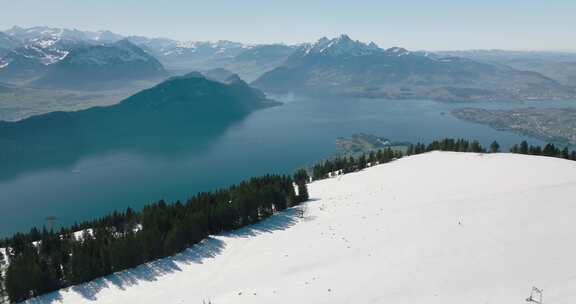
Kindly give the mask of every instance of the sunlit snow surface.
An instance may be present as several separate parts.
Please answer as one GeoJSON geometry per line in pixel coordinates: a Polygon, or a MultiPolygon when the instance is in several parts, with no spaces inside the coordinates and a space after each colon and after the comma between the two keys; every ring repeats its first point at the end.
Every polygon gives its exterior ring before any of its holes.
{"type": "Polygon", "coordinates": [[[467,153],[434,152],[410,157],[355,173],[310,184],[311,201],[304,206],[307,211],[301,219],[293,209],[259,224],[224,236],[215,236],[182,254],[34,300],[30,303],[200,303],[210,300],[212,304],[235,303],[455,303],[524,303],[532,286],[543,289],[545,304],[576,303],[576,162],[550,158],[505,154],[482,155],[467,153]]]}

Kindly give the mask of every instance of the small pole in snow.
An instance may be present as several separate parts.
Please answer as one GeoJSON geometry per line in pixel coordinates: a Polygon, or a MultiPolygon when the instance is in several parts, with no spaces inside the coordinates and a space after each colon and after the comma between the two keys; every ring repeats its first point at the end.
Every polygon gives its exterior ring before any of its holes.
{"type": "Polygon", "coordinates": [[[525,300],[528,302],[532,303],[541,304],[543,303],[542,298],[543,290],[536,287],[532,287],[530,294],[530,296],[525,300]]]}

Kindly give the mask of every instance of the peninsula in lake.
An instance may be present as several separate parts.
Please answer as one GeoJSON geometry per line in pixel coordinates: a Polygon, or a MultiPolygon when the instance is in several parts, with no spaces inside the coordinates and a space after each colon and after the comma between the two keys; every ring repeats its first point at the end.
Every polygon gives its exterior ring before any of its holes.
{"type": "Polygon", "coordinates": [[[508,110],[491,110],[474,108],[453,109],[452,114],[457,118],[482,124],[488,125],[498,130],[512,131],[549,141],[566,144],[576,145],[576,109],[570,108],[528,108],[508,110]]]}
{"type": "Polygon", "coordinates": [[[337,138],[336,144],[340,152],[344,154],[354,155],[373,152],[388,148],[400,151],[405,152],[412,143],[406,142],[393,142],[386,138],[377,136],[372,134],[361,133],[357,133],[348,138],[342,137],[337,138]]]}

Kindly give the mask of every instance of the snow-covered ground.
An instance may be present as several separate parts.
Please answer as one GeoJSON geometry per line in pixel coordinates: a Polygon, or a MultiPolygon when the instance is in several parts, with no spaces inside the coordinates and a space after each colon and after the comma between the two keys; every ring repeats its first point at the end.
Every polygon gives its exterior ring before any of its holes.
{"type": "Polygon", "coordinates": [[[407,158],[336,178],[315,182],[310,185],[311,201],[304,205],[306,215],[300,219],[294,209],[259,224],[224,236],[215,236],[180,255],[30,301],[34,303],[198,303],[210,301],[214,304],[269,303],[443,303],[524,303],[533,285],[543,290],[545,304],[576,303],[576,162],[550,158],[507,154],[487,154],[434,152],[407,158]]]}

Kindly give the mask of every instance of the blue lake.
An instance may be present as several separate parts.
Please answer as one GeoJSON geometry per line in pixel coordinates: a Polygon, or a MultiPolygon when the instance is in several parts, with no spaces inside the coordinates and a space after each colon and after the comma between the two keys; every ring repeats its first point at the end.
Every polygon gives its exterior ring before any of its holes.
{"type": "Polygon", "coordinates": [[[283,98],[284,105],[258,111],[214,137],[197,144],[194,137],[179,136],[164,138],[159,146],[139,150],[109,149],[104,152],[83,154],[69,161],[29,167],[0,179],[0,238],[18,231],[26,231],[33,226],[43,226],[47,216],[56,216],[58,225],[65,225],[103,215],[114,210],[123,210],[127,207],[137,208],[162,198],[172,201],[179,199],[183,200],[197,192],[226,186],[251,176],[273,173],[291,173],[296,169],[333,155],[336,151],[335,139],[361,132],[382,136],[395,141],[426,142],[445,137],[459,137],[478,140],[486,145],[496,139],[505,149],[525,139],[534,144],[542,144],[538,140],[509,132],[496,131],[489,127],[458,120],[449,114],[452,109],[462,107],[505,108],[534,107],[576,107],[576,102],[478,103],[445,103],[422,100],[407,100],[395,101],[374,99],[340,98],[331,99],[283,98]]]}

